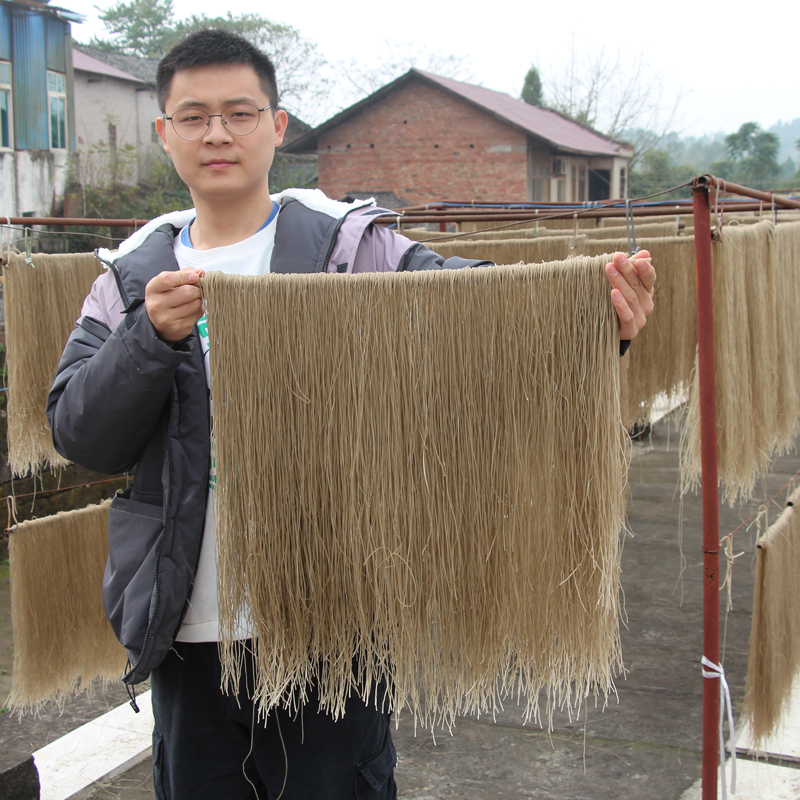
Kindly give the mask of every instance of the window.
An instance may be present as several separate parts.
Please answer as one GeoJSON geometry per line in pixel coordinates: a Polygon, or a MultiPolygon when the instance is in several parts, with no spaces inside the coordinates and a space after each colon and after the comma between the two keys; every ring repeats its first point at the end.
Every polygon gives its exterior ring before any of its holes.
{"type": "Polygon", "coordinates": [[[50,132],[50,145],[52,149],[67,149],[66,90],[66,78],[65,74],[47,71],[50,132]]]}
{"type": "Polygon", "coordinates": [[[12,106],[11,101],[11,65],[7,62],[0,62],[0,148],[11,148],[11,110],[12,106]]]}
{"type": "Polygon", "coordinates": [[[533,178],[532,195],[531,200],[535,202],[547,202],[549,199],[549,191],[548,193],[550,169],[548,165],[538,163],[533,165],[533,178]]]}

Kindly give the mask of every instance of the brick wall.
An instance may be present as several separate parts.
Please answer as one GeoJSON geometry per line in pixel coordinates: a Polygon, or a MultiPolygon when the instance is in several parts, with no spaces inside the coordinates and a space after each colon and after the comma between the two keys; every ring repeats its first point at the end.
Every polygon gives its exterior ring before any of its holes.
{"type": "Polygon", "coordinates": [[[522,201],[526,200],[526,135],[466,102],[422,80],[412,79],[401,87],[320,137],[318,154],[319,188],[334,199],[356,190],[392,192],[413,204],[439,200],[522,201]]]}

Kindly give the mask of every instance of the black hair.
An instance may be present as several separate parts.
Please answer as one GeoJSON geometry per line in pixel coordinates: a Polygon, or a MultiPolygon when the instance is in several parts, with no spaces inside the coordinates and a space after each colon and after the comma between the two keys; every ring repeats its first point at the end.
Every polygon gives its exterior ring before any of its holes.
{"type": "Polygon", "coordinates": [[[262,88],[274,110],[278,105],[278,93],[274,67],[269,57],[241,36],[222,29],[210,28],[197,31],[188,36],[170,50],[159,63],[156,76],[156,85],[159,107],[164,113],[166,100],[169,94],[175,72],[198,67],[224,65],[243,65],[252,67],[258,76],[262,88]]]}

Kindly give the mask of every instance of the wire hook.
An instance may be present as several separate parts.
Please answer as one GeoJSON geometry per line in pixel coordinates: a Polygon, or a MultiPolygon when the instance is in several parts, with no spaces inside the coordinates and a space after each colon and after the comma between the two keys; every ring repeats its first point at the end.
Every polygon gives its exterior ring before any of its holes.
{"type": "Polygon", "coordinates": [[[32,258],[32,233],[30,227],[25,226],[24,231],[25,261],[26,265],[36,268],[32,258]]]}
{"type": "Polygon", "coordinates": [[[629,198],[625,200],[626,206],[626,228],[629,250],[629,256],[633,256],[638,252],[638,248],[636,244],[635,229],[631,200],[629,198]]]}
{"type": "Polygon", "coordinates": [[[16,514],[16,499],[13,494],[5,497],[7,505],[7,525],[6,532],[8,533],[14,531],[17,527],[19,525],[16,514]]]}

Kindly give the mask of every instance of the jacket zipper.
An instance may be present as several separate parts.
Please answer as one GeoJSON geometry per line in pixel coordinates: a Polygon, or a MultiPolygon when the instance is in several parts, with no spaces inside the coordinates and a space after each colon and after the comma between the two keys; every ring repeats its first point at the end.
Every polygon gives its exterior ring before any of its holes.
{"type": "Polygon", "coordinates": [[[114,276],[121,299],[126,310],[128,309],[130,302],[124,287],[121,276],[114,263],[106,260],[99,256],[98,251],[95,251],[95,256],[99,261],[109,268],[114,276]]]}
{"type": "Polygon", "coordinates": [[[128,674],[135,673],[146,652],[153,626],[154,619],[158,611],[160,602],[159,579],[160,560],[165,546],[171,505],[173,482],[173,460],[171,442],[171,432],[176,404],[174,387],[171,401],[166,440],[166,445],[168,472],[168,479],[167,494],[164,512],[164,526],[155,561],[154,594],[153,608],[148,620],[148,624],[145,632],[139,657],[128,674]]]}
{"type": "Polygon", "coordinates": [[[346,214],[338,220],[331,237],[330,243],[322,266],[321,273],[327,273],[330,260],[338,238],[338,236],[347,214],[346,214]]]}

